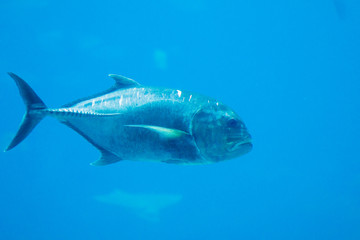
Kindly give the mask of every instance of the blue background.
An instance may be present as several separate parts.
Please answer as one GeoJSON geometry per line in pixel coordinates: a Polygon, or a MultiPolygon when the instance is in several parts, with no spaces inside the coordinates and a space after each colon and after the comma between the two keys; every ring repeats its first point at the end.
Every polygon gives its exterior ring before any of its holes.
{"type": "Polygon", "coordinates": [[[211,165],[189,166],[125,161],[105,167],[93,167],[88,164],[100,158],[99,152],[75,132],[51,118],[46,118],[23,143],[13,150],[0,155],[0,239],[254,239],[360,239],[360,16],[360,2],[356,0],[280,1],[250,0],[211,0],[97,1],[1,0],[0,5],[0,106],[1,110],[0,147],[4,150],[15,133],[24,111],[24,107],[15,85],[6,72],[11,71],[21,76],[31,85],[48,106],[55,107],[108,88],[114,83],[106,74],[115,73],[133,78],[144,85],[159,86],[190,90],[216,98],[234,109],[245,121],[254,139],[254,148],[251,153],[239,158],[211,165]],[[115,189],[131,193],[165,194],[179,194],[183,197],[180,202],[161,211],[159,221],[149,221],[136,215],[131,209],[95,201],[93,196],[109,194],[115,189]]]}

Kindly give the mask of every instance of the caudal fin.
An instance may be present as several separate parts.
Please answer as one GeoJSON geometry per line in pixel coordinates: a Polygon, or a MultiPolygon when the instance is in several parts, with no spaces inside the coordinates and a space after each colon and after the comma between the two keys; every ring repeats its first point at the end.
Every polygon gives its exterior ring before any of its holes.
{"type": "Polygon", "coordinates": [[[19,129],[17,133],[10,144],[5,150],[6,151],[10,150],[16,146],[27,137],[27,136],[42,119],[43,119],[44,115],[41,110],[45,109],[47,108],[43,101],[42,101],[32,89],[25,81],[15,74],[10,72],[9,74],[14,80],[19,90],[21,96],[26,107],[26,111],[19,129]]]}

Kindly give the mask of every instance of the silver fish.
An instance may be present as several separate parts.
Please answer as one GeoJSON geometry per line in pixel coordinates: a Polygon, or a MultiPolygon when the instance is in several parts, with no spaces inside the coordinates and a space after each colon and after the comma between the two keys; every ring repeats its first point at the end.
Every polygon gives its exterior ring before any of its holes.
{"type": "Polygon", "coordinates": [[[108,75],[115,80],[115,85],[108,90],[92,96],[75,101],[58,108],[48,108],[26,82],[13,73],[9,73],[17,85],[21,96],[26,106],[26,110],[23,120],[17,133],[12,141],[5,151],[10,150],[20,143],[45,116],[51,116],[73,129],[101,151],[100,159],[90,164],[99,166],[110,164],[123,160],[146,161],[154,161],[181,164],[200,164],[216,162],[237,157],[246,153],[252,149],[251,137],[245,125],[236,113],[226,106],[215,100],[201,95],[185,91],[163,88],[145,87],[133,80],[119,75],[112,74],[108,75]]]}

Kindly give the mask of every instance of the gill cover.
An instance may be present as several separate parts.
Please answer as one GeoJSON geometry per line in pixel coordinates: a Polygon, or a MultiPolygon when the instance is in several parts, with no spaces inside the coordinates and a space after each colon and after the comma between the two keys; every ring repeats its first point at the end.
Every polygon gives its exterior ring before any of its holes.
{"type": "Polygon", "coordinates": [[[222,160],[223,156],[224,146],[223,148],[224,143],[223,134],[221,123],[219,120],[221,117],[216,110],[212,106],[208,106],[202,108],[194,115],[192,123],[192,134],[194,137],[197,146],[201,154],[206,160],[211,161],[218,161],[222,160]]]}

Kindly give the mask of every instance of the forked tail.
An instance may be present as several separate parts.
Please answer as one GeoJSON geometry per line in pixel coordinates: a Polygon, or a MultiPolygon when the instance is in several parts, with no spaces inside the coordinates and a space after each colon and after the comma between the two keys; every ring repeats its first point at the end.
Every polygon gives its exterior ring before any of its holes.
{"type": "Polygon", "coordinates": [[[47,108],[44,103],[31,88],[25,81],[15,74],[10,72],[9,74],[14,80],[19,90],[21,96],[26,107],[26,111],[19,129],[17,133],[9,145],[4,151],[7,151],[13,148],[19,144],[23,140],[27,137],[27,136],[44,117],[45,115],[42,110],[47,108]]]}

